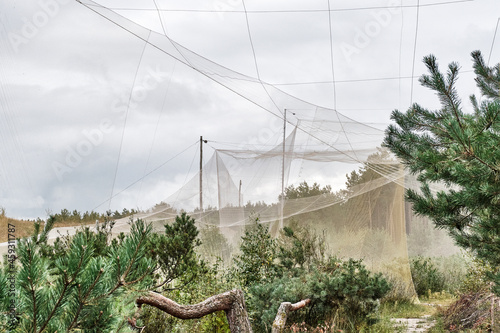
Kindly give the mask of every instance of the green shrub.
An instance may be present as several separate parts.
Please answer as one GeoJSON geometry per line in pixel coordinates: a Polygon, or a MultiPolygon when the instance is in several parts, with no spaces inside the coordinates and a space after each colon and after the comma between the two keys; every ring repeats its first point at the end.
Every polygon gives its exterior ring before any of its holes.
{"type": "Polygon", "coordinates": [[[147,242],[147,252],[149,257],[158,263],[158,268],[155,278],[159,281],[159,286],[167,286],[174,281],[178,282],[176,288],[180,288],[179,284],[186,285],[195,279],[198,274],[202,274],[205,269],[206,271],[205,263],[198,258],[195,250],[201,243],[197,237],[199,232],[195,224],[195,220],[184,212],[180,216],[176,216],[174,223],[164,225],[165,233],[152,233],[147,242]]]}
{"type": "Polygon", "coordinates": [[[302,310],[290,314],[288,321],[289,324],[304,322],[308,325],[313,326],[332,321],[338,327],[355,331],[367,321],[368,316],[376,310],[379,304],[379,300],[390,290],[390,284],[379,274],[373,274],[367,270],[361,261],[350,259],[345,261],[335,258],[331,258],[320,267],[298,276],[286,276],[271,281],[253,285],[249,287],[249,295],[247,303],[255,332],[269,332],[280,303],[285,301],[296,302],[306,298],[311,298],[311,304],[302,310]],[[339,313],[338,320],[333,318],[339,313]]]}
{"type": "MultiPolygon", "coordinates": [[[[255,284],[249,287],[249,293],[246,302],[252,326],[255,332],[269,332],[279,307],[282,302],[290,302],[294,303],[309,297],[308,290],[305,286],[306,280],[303,278],[285,276],[266,283],[255,284]]],[[[305,310],[301,310],[290,313],[287,323],[299,322],[305,319],[304,314],[305,310]]]]}
{"type": "Polygon", "coordinates": [[[276,240],[272,238],[268,231],[268,228],[262,224],[257,219],[255,224],[245,231],[240,248],[241,254],[235,257],[234,262],[234,273],[245,287],[258,283],[265,279],[268,279],[277,275],[275,261],[277,254],[277,247],[276,240]]]}
{"type": "Polygon", "coordinates": [[[450,256],[434,257],[432,259],[433,262],[438,271],[443,275],[444,279],[444,285],[443,290],[444,290],[454,295],[458,295],[466,278],[469,273],[472,257],[468,255],[463,252],[457,253],[450,256]]]}
{"type": "Polygon", "coordinates": [[[489,276],[492,274],[493,270],[491,266],[483,260],[477,258],[473,258],[469,265],[469,268],[461,286],[460,290],[463,294],[474,293],[478,293],[482,291],[487,290],[490,286],[490,281],[489,276]]]}
{"type": "Polygon", "coordinates": [[[367,321],[368,316],[376,311],[380,303],[380,299],[388,293],[391,287],[386,279],[380,273],[374,274],[367,270],[360,260],[349,259],[346,261],[342,261],[336,258],[330,258],[328,265],[322,272],[317,272],[308,282],[308,287],[311,293],[311,302],[308,317],[318,322],[325,320],[325,318],[331,317],[336,313],[340,314],[340,318],[344,318],[344,322],[339,323],[339,326],[349,329],[355,329],[367,321]]]}
{"type": "Polygon", "coordinates": [[[445,286],[445,277],[443,273],[438,270],[431,259],[427,257],[415,257],[410,260],[411,272],[413,281],[415,288],[416,293],[420,296],[428,295],[429,291],[432,292],[439,292],[443,290],[445,286]]]}
{"type": "Polygon", "coordinates": [[[277,256],[279,260],[279,264],[283,270],[290,271],[296,271],[307,270],[320,262],[324,258],[325,246],[325,241],[324,237],[319,237],[311,230],[303,227],[299,227],[297,222],[293,220],[290,223],[290,227],[284,226],[277,241],[278,245],[278,249],[277,256]]]}

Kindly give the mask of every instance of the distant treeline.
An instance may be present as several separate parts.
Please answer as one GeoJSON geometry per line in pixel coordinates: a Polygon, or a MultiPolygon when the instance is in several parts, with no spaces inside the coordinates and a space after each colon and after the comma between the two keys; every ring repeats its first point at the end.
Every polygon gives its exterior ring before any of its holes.
{"type": "Polygon", "coordinates": [[[130,216],[139,212],[134,209],[129,210],[125,207],[120,213],[117,209],[114,213],[110,209],[104,213],[100,213],[93,211],[87,211],[83,213],[77,210],[73,210],[71,213],[68,209],[63,209],[58,213],[49,214],[55,218],[55,223],[73,223],[86,224],[95,223],[97,219],[97,221],[102,222],[108,219],[118,219],[130,216]]]}

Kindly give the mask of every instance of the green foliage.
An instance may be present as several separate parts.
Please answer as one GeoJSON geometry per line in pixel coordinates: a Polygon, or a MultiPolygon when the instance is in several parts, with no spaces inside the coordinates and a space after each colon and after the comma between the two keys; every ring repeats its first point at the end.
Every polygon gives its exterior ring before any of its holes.
{"type": "Polygon", "coordinates": [[[7,253],[4,257],[3,265],[0,268],[0,332],[7,332],[7,328],[15,324],[17,320],[15,316],[12,315],[12,312],[15,311],[16,299],[15,291],[16,291],[15,277],[17,268],[14,264],[15,259],[7,256],[7,253]]]}
{"type": "MultiPolygon", "coordinates": [[[[315,182],[313,185],[309,186],[305,180],[296,187],[293,185],[288,186],[285,190],[285,195],[286,199],[295,199],[308,197],[315,196],[323,194],[331,194],[331,186],[327,185],[320,189],[320,185],[315,182]]],[[[281,200],[281,195],[279,197],[281,200]]]]}
{"type": "Polygon", "coordinates": [[[275,260],[277,257],[277,245],[275,241],[268,232],[268,228],[262,224],[257,219],[255,224],[245,231],[240,248],[241,253],[234,258],[235,273],[241,281],[243,286],[248,286],[273,277],[277,275],[275,260]]]}
{"type": "Polygon", "coordinates": [[[387,294],[391,287],[385,278],[380,274],[373,274],[367,270],[361,261],[350,259],[346,261],[342,261],[336,258],[330,258],[328,263],[323,272],[319,272],[315,273],[313,278],[309,280],[309,287],[312,295],[311,297],[312,301],[309,311],[309,317],[323,318],[329,314],[331,316],[336,312],[343,314],[339,317],[346,320],[345,324],[354,329],[363,323],[369,315],[375,311],[379,304],[379,300],[387,294]]]}
{"type": "Polygon", "coordinates": [[[425,315],[430,314],[430,310],[429,306],[415,303],[411,301],[407,300],[406,301],[392,302],[382,301],[380,307],[380,313],[381,317],[398,318],[419,318],[425,315]]]}
{"type": "Polygon", "coordinates": [[[413,283],[415,287],[415,290],[419,296],[424,296],[429,295],[430,292],[442,292],[445,288],[445,278],[442,272],[439,271],[430,258],[426,257],[415,257],[410,260],[410,264],[413,283]]]}
{"type": "Polygon", "coordinates": [[[468,271],[461,286],[460,291],[464,294],[474,293],[478,293],[489,289],[490,286],[489,275],[491,275],[493,271],[492,267],[486,262],[478,258],[473,258],[471,263],[469,264],[468,271]]]}
{"type": "Polygon", "coordinates": [[[440,110],[431,111],[415,103],[407,112],[393,111],[392,118],[396,123],[387,129],[384,145],[397,155],[411,172],[418,175],[418,180],[422,182],[421,191],[407,190],[407,197],[413,204],[416,213],[427,216],[433,220],[437,227],[446,229],[458,244],[493,266],[494,272],[491,277],[497,283],[497,292],[500,293],[500,149],[498,143],[500,139],[500,65],[488,68],[478,50],[472,53],[477,84],[482,94],[481,104],[475,96],[470,97],[473,113],[464,113],[455,85],[458,78],[459,67],[457,63],[451,63],[446,74],[442,74],[439,70],[436,58],[431,55],[423,58],[430,75],[423,75],[420,80],[422,85],[431,89],[437,94],[442,106],[440,110]],[[430,184],[440,182],[449,186],[448,191],[431,192],[430,184]]]}
{"type": "MultiPolygon", "coordinates": [[[[123,320],[124,312],[131,311],[125,306],[115,306],[117,302],[125,299],[131,295],[137,295],[137,290],[144,290],[151,286],[152,281],[149,277],[154,265],[153,261],[145,257],[145,241],[151,233],[151,227],[139,219],[131,227],[131,233],[125,237],[121,243],[110,246],[106,255],[97,253],[95,243],[96,239],[83,230],[79,230],[65,245],[66,251],[64,255],[59,253],[53,257],[42,255],[42,251],[50,253],[46,235],[53,221],[48,221],[40,235],[38,227],[32,238],[19,240],[17,246],[19,267],[16,273],[16,312],[18,316],[18,324],[10,332],[59,332],[74,331],[97,332],[119,332],[117,328],[123,320]]],[[[2,312],[7,311],[2,302],[2,312]]],[[[6,273],[4,268],[1,277],[6,273]]],[[[133,302],[129,303],[133,310],[133,302]]]]}
{"type": "Polygon", "coordinates": [[[384,163],[384,168],[388,171],[396,171],[398,167],[394,160],[392,158],[387,150],[377,147],[377,152],[368,156],[366,164],[360,167],[358,171],[354,170],[349,174],[345,174],[347,179],[345,183],[346,188],[338,193],[344,198],[348,199],[350,195],[356,192],[356,188],[368,182],[383,177],[378,171],[374,171],[381,167],[379,165],[384,163]]]}
{"type": "MultiPolygon", "coordinates": [[[[40,234],[40,221],[35,222],[35,229],[31,239],[38,244],[40,255],[48,259],[52,268],[54,266],[58,259],[65,257],[70,249],[74,236],[69,235],[69,234],[57,237],[53,244],[47,243],[47,232],[50,231],[56,222],[56,218],[54,216],[50,216],[47,221],[42,232],[40,234]]],[[[111,232],[115,222],[107,218],[105,218],[104,222],[97,225],[97,229],[94,231],[87,227],[80,228],[78,232],[82,234],[91,248],[94,257],[103,256],[107,256],[112,248],[112,246],[118,246],[118,240],[111,240],[111,232]]],[[[121,235],[119,239],[123,240],[125,236],[121,235]]]]}
{"type": "Polygon", "coordinates": [[[322,239],[305,229],[288,227],[284,228],[278,240],[273,240],[264,226],[258,224],[246,233],[241,244],[241,254],[236,261],[236,271],[244,286],[248,287],[247,305],[253,328],[257,332],[269,332],[281,302],[295,302],[308,298],[312,300],[310,305],[302,310],[290,314],[287,322],[291,324],[303,322],[307,325],[313,326],[332,321],[336,313],[342,313],[342,321],[337,320],[336,325],[350,329],[359,327],[367,321],[367,316],[375,311],[380,300],[390,289],[389,283],[379,274],[371,274],[361,262],[352,259],[344,261],[337,258],[324,259],[324,251],[322,239]]]}
{"type": "Polygon", "coordinates": [[[308,269],[313,265],[319,263],[323,257],[325,249],[324,246],[324,239],[317,236],[307,229],[294,226],[295,230],[290,227],[284,227],[282,231],[281,238],[278,240],[279,248],[277,255],[280,266],[287,270],[300,269],[308,269]]]}
{"type": "Polygon", "coordinates": [[[92,211],[87,211],[82,213],[74,209],[71,213],[68,209],[61,209],[60,213],[54,213],[49,216],[54,219],[56,224],[70,225],[81,224],[91,224],[97,221],[102,222],[109,218],[112,214],[110,210],[104,214],[102,214],[92,211]]]}
{"type": "Polygon", "coordinates": [[[195,220],[184,212],[180,216],[176,216],[175,222],[171,225],[165,224],[165,234],[158,234],[154,233],[148,238],[147,249],[148,256],[158,263],[160,272],[155,277],[161,281],[159,286],[167,285],[177,279],[181,286],[188,284],[191,280],[195,279],[197,275],[205,269],[205,263],[199,260],[194,249],[201,244],[197,238],[198,231],[195,225],[195,220]]]}
{"type": "Polygon", "coordinates": [[[467,278],[467,277],[470,272],[473,259],[469,254],[462,252],[450,256],[438,257],[432,257],[433,263],[444,278],[444,286],[443,290],[454,295],[459,295],[467,278]]]}
{"type": "Polygon", "coordinates": [[[221,258],[225,262],[230,262],[231,247],[226,238],[220,231],[220,229],[218,226],[208,225],[199,230],[200,234],[200,239],[201,243],[198,248],[198,252],[207,260],[214,263],[217,258],[221,258]]]}
{"type": "MultiPolygon", "coordinates": [[[[211,266],[199,259],[196,253],[197,248],[202,247],[202,241],[198,239],[199,232],[195,225],[195,220],[185,213],[181,213],[171,225],[165,225],[165,234],[154,234],[149,238],[147,247],[149,256],[159,263],[160,272],[154,276],[160,282],[157,287],[164,285],[170,288],[164,288],[163,295],[174,300],[180,304],[194,304],[202,301],[214,295],[228,291],[236,286],[231,280],[229,275],[225,276],[221,268],[220,258],[211,266]]],[[[140,319],[146,328],[143,332],[203,332],[230,333],[225,313],[221,311],[193,320],[181,320],[149,306],[145,306],[140,319]]],[[[218,241],[221,247],[203,248],[202,251],[217,249],[223,249],[227,242],[223,243],[218,228],[205,229],[201,238],[206,241],[218,241]]]]}
{"type": "MultiPolygon", "coordinates": [[[[284,302],[290,302],[294,303],[309,297],[309,290],[305,285],[307,281],[305,277],[293,277],[286,276],[261,283],[257,283],[250,286],[248,295],[246,302],[252,326],[255,332],[270,332],[274,318],[281,303],[284,302]]],[[[305,319],[303,310],[290,313],[287,322],[291,323],[296,322],[300,322],[305,319]]]]}
{"type": "Polygon", "coordinates": [[[308,298],[312,299],[310,305],[302,310],[289,314],[289,324],[304,322],[308,325],[315,326],[319,324],[333,321],[337,327],[355,330],[366,323],[368,316],[376,310],[379,304],[379,300],[389,291],[390,287],[387,281],[379,274],[371,274],[361,262],[352,259],[345,261],[335,258],[330,258],[321,269],[313,269],[298,276],[287,275],[260,283],[254,284],[249,287],[249,295],[247,303],[255,332],[269,332],[273,321],[281,302],[295,302],[308,298]],[[340,315],[334,319],[336,313],[340,315]]]}
{"type": "Polygon", "coordinates": [[[55,223],[58,225],[69,225],[88,224],[92,224],[96,222],[96,221],[103,222],[111,218],[118,219],[131,216],[137,213],[138,211],[134,209],[129,210],[126,208],[123,209],[121,213],[118,211],[113,212],[109,210],[105,213],[100,213],[92,211],[79,212],[78,210],[74,210],[71,212],[67,209],[64,208],[58,213],[51,214],[51,218],[55,219],[55,223]]]}

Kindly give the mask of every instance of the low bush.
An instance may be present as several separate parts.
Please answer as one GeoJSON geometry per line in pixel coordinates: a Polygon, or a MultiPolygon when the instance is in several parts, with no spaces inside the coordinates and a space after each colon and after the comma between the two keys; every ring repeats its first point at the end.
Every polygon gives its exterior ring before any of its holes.
{"type": "Polygon", "coordinates": [[[302,323],[314,327],[323,324],[334,325],[338,328],[356,331],[366,323],[370,315],[374,313],[380,304],[379,300],[390,290],[390,284],[379,274],[374,274],[368,271],[361,261],[351,259],[343,261],[337,258],[330,258],[321,269],[316,268],[309,272],[293,277],[286,276],[262,283],[250,286],[249,291],[248,306],[252,320],[253,326],[257,332],[269,332],[280,303],[285,301],[294,302],[307,298],[311,299],[310,305],[303,310],[291,313],[288,319],[290,325],[302,323]]]}
{"type": "Polygon", "coordinates": [[[477,258],[473,258],[469,265],[467,273],[463,281],[461,286],[460,291],[465,294],[472,293],[477,293],[489,288],[490,284],[490,276],[494,270],[489,264],[484,261],[477,258]]]}
{"type": "Polygon", "coordinates": [[[449,256],[433,257],[431,259],[434,265],[444,278],[444,285],[443,290],[454,295],[459,295],[461,291],[464,282],[470,270],[472,259],[472,257],[465,252],[464,251],[449,256]]]}
{"type": "Polygon", "coordinates": [[[439,292],[445,289],[445,275],[440,271],[437,268],[433,262],[430,257],[415,257],[410,260],[410,263],[412,278],[415,288],[416,293],[420,296],[425,296],[432,292],[439,292]]]}
{"type": "MultiPolygon", "coordinates": [[[[257,284],[250,286],[248,296],[246,302],[252,326],[255,332],[270,332],[275,317],[280,304],[285,301],[294,303],[309,297],[309,290],[305,287],[306,279],[297,277],[287,277],[278,278],[270,282],[257,284]]],[[[287,323],[301,322],[305,320],[304,309],[299,311],[291,312],[288,317],[287,323]]]]}

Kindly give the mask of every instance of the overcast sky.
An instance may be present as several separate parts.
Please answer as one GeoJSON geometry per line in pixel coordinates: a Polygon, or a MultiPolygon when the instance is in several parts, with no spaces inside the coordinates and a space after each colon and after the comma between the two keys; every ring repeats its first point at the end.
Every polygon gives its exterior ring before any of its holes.
{"type": "MultiPolygon", "coordinates": [[[[23,218],[46,217],[47,211],[57,212],[64,208],[81,211],[132,208],[146,209],[168,197],[189,180],[197,170],[200,134],[209,141],[205,155],[207,161],[215,148],[279,144],[282,134],[280,112],[261,107],[198,72],[78,2],[71,0],[2,0],[0,5],[0,204],[9,216],[23,218]]],[[[313,105],[334,109],[354,120],[382,129],[390,122],[390,112],[395,109],[406,109],[412,101],[430,107],[438,107],[437,99],[419,85],[417,78],[426,71],[421,61],[424,55],[434,54],[443,68],[451,61],[458,61],[462,68],[458,86],[468,109],[468,96],[478,92],[474,85],[470,56],[471,51],[480,50],[491,65],[500,62],[500,33],[494,38],[500,12],[498,0],[455,1],[451,0],[317,1],[222,0],[186,1],[159,0],[124,1],[96,0],[100,4],[153,31],[152,36],[162,34],[200,56],[249,77],[257,78],[313,105]]],[[[297,117],[312,118],[314,113],[298,112],[297,117]]]]}

